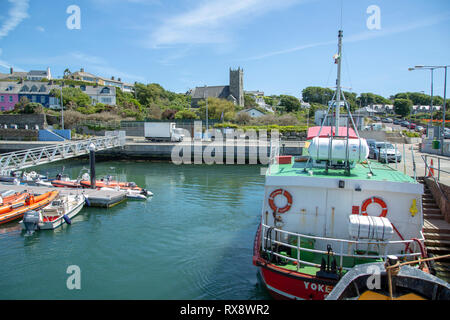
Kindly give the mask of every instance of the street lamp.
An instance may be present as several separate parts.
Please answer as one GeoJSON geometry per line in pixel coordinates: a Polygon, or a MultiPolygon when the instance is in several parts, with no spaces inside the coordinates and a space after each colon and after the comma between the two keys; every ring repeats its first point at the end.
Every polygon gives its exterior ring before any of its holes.
{"type": "Polygon", "coordinates": [[[446,110],[446,98],[447,76],[447,69],[450,65],[438,66],[430,66],[418,65],[413,68],[409,68],[408,71],[419,70],[424,69],[431,70],[431,120],[432,120],[433,98],[433,71],[436,69],[442,69],[442,67],[445,71],[444,80],[444,94],[443,109],[442,124],[441,141],[442,139],[441,148],[441,154],[444,154],[443,148],[445,132],[446,110]]]}
{"type": "Polygon", "coordinates": [[[61,97],[61,120],[62,130],[64,130],[64,112],[63,95],[62,89],[64,85],[64,82],[62,82],[60,87],[61,97]]]}

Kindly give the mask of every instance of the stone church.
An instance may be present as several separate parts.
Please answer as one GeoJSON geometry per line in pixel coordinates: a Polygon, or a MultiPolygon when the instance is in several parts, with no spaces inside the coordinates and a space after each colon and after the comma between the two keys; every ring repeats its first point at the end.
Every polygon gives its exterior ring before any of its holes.
{"type": "Polygon", "coordinates": [[[195,89],[191,89],[187,94],[191,95],[192,99],[191,106],[194,107],[198,107],[198,102],[206,98],[211,97],[225,99],[233,102],[235,105],[244,106],[244,94],[243,75],[243,71],[240,67],[236,70],[232,70],[230,67],[230,84],[226,86],[212,86],[196,87],[195,89]]]}

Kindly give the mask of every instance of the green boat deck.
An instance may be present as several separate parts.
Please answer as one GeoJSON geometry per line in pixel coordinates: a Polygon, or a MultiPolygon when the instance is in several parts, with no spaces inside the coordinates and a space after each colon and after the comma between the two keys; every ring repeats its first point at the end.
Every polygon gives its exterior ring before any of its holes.
{"type": "Polygon", "coordinates": [[[394,182],[418,183],[413,178],[385,164],[377,162],[370,162],[370,168],[368,164],[364,163],[358,164],[351,170],[350,175],[347,175],[343,169],[329,169],[327,174],[324,168],[314,167],[311,168],[309,164],[306,173],[305,170],[306,162],[295,162],[294,156],[290,164],[271,165],[268,176],[301,176],[308,177],[310,176],[309,171],[312,171],[312,176],[318,178],[352,179],[359,180],[385,181],[394,182]],[[373,175],[369,178],[370,169],[371,167],[373,175]]]}

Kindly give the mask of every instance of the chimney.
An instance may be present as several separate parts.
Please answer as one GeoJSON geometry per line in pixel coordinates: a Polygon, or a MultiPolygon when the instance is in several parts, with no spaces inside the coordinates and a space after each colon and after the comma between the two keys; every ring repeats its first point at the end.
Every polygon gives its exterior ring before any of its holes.
{"type": "Polygon", "coordinates": [[[14,70],[12,66],[10,69],[10,74],[13,74],[14,70]]]}
{"type": "Polygon", "coordinates": [[[114,75],[113,77],[112,75],[111,80],[115,80],[114,75]]]}
{"type": "Polygon", "coordinates": [[[81,67],[80,72],[84,72],[84,68],[82,68],[81,67]]]}
{"type": "Polygon", "coordinates": [[[121,82],[121,78],[118,78],[118,81],[121,82]]]}

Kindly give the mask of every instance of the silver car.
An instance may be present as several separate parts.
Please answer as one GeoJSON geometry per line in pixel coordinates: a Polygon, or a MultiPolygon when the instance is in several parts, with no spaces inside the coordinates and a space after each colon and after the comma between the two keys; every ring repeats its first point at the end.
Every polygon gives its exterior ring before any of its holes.
{"type": "Polygon", "coordinates": [[[381,162],[401,162],[402,157],[401,153],[397,150],[395,148],[392,144],[383,142],[377,142],[376,145],[374,152],[373,158],[376,159],[381,162]]]}

